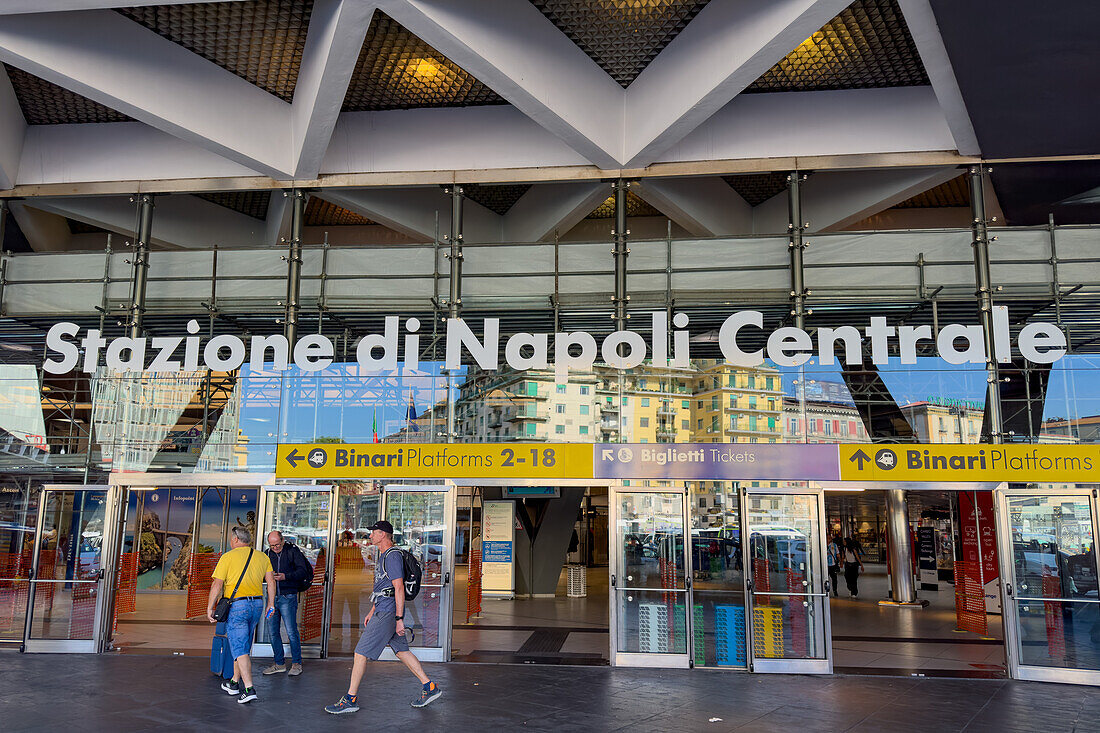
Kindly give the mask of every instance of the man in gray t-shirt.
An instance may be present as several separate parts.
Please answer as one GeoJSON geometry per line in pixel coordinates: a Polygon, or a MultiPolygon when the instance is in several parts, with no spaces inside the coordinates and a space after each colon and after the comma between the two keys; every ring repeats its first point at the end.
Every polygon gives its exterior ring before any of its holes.
{"type": "Polygon", "coordinates": [[[379,551],[372,596],[372,607],[364,620],[365,629],[356,647],[352,673],[348,691],[338,702],[325,708],[326,712],[333,714],[358,712],[357,690],[365,673],[367,662],[377,660],[386,646],[390,647],[399,659],[422,683],[422,692],[412,703],[412,707],[423,707],[439,697],[443,692],[425,673],[419,661],[409,649],[404,622],[405,608],[404,561],[401,551],[393,546],[393,527],[388,521],[380,520],[370,527],[370,541],[379,551]]]}

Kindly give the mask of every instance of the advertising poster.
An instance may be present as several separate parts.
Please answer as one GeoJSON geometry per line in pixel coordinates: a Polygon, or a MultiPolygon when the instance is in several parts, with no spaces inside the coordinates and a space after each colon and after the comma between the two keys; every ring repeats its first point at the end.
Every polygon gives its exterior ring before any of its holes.
{"type": "Polygon", "coordinates": [[[984,585],[985,591],[987,613],[1001,613],[1001,603],[998,585],[999,571],[993,510],[993,497],[990,491],[964,491],[959,493],[959,500],[963,561],[980,563],[981,573],[980,582],[984,585]]]}
{"type": "Polygon", "coordinates": [[[485,501],[483,505],[482,572],[482,592],[485,597],[512,598],[514,594],[514,556],[513,527],[515,519],[514,512],[515,504],[511,501],[485,501]]]}

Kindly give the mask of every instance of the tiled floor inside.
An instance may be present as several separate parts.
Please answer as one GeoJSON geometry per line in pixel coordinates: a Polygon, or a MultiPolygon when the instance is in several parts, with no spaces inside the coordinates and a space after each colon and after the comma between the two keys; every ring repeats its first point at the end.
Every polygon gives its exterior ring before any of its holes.
{"type": "Polygon", "coordinates": [[[206,658],[100,655],[32,655],[0,651],[0,711],[3,731],[204,731],[444,731],[642,731],[646,733],[712,731],[867,733],[921,729],[941,733],[1094,732],[1100,729],[1100,690],[1093,687],[1002,680],[851,676],[750,675],[736,672],[516,665],[430,664],[424,666],[445,694],[422,711],[409,707],[419,685],[398,662],[372,663],[360,689],[363,711],[339,717],[326,715],[322,708],[346,691],[350,660],[306,661],[303,676],[257,677],[258,701],[242,706],[219,689],[206,658]]]}
{"type": "MultiPolygon", "coordinates": [[[[924,608],[879,607],[878,600],[887,597],[888,581],[883,567],[868,564],[866,573],[860,579],[860,596],[851,599],[844,588],[830,601],[835,668],[842,671],[887,674],[962,674],[1004,676],[1005,666],[1000,615],[989,614],[988,639],[972,633],[956,633],[953,586],[942,583],[940,592],[920,592],[931,604],[924,608]]],[[[609,605],[607,568],[587,569],[587,598],[568,598],[566,590],[567,573],[563,570],[555,598],[483,600],[481,614],[467,619],[465,566],[459,566],[456,575],[451,654],[456,661],[518,663],[608,664],[609,658],[609,605]]],[[[136,612],[120,617],[114,645],[126,653],[169,655],[173,653],[200,654],[209,651],[211,628],[204,618],[183,621],[186,599],[184,593],[139,593],[136,612]]],[[[345,608],[344,619],[334,612],[330,654],[349,654],[358,632],[360,605],[356,592],[342,602],[349,586],[339,586],[335,608],[345,608]]]]}
{"type": "Polygon", "coordinates": [[[838,598],[831,599],[831,615],[835,668],[853,672],[863,669],[870,671],[893,671],[899,674],[945,672],[1004,675],[1005,659],[1000,614],[987,614],[989,627],[986,636],[957,632],[953,585],[941,582],[939,592],[919,591],[917,596],[930,602],[926,608],[879,606],[877,601],[887,598],[889,585],[884,566],[867,564],[865,574],[859,577],[859,597],[850,598],[842,580],[838,598]]]}
{"type": "Polygon", "coordinates": [[[466,567],[460,566],[456,571],[455,603],[452,638],[453,657],[456,661],[534,663],[609,664],[609,576],[607,567],[588,568],[586,572],[586,598],[568,598],[568,573],[563,567],[554,598],[482,599],[480,615],[467,618],[466,567]]]}

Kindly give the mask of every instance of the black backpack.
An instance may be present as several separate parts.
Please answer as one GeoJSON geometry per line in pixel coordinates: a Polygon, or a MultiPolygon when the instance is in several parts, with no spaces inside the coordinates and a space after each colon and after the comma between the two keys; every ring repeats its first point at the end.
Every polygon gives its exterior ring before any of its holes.
{"type": "Polygon", "coordinates": [[[314,569],[300,548],[292,545],[297,551],[296,562],[299,562],[302,569],[305,575],[299,585],[298,592],[306,592],[312,587],[314,576],[314,569]]]}
{"type": "Polygon", "coordinates": [[[390,552],[397,551],[400,555],[402,560],[405,591],[405,601],[411,601],[420,593],[423,572],[419,561],[410,552],[393,546],[379,557],[378,564],[384,576],[388,577],[385,571],[384,558],[390,552]]]}

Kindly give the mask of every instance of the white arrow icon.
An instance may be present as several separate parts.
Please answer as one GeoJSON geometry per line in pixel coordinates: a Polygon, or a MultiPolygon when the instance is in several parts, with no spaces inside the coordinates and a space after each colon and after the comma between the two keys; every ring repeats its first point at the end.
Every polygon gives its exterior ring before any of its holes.
{"type": "Polygon", "coordinates": [[[602,452],[602,460],[607,461],[614,461],[613,451],[609,449],[604,449],[602,452]]]}

